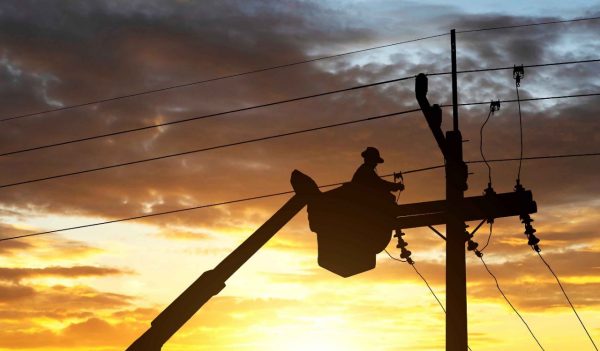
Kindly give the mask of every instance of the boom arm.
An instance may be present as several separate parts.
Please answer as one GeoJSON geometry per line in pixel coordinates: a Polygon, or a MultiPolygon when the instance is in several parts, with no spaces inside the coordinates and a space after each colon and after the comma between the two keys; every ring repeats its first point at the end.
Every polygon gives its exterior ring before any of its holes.
{"type": "Polygon", "coordinates": [[[296,170],[291,175],[291,182],[296,194],[290,199],[267,221],[247,239],[212,270],[205,272],[163,311],[153,321],[150,328],[129,347],[126,351],[160,351],[163,345],[173,335],[211,298],[216,295],[223,289],[228,278],[232,275],[306,205],[311,196],[319,193],[317,186],[309,177],[296,170]]]}

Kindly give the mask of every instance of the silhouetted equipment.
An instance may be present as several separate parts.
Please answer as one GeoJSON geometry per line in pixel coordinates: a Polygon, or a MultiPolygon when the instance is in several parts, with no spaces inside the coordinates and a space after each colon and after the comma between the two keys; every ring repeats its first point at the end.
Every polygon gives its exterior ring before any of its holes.
{"type": "Polygon", "coordinates": [[[385,249],[391,238],[392,231],[396,225],[397,206],[394,196],[389,192],[404,189],[403,184],[385,181],[378,176],[375,170],[376,165],[385,162],[376,148],[368,146],[361,154],[365,162],[356,171],[351,182],[312,198],[308,206],[309,221],[311,230],[317,233],[318,247],[318,262],[320,266],[343,277],[348,277],[375,268],[377,254],[385,249]]]}
{"type": "Polygon", "coordinates": [[[360,173],[377,182],[378,192],[368,182],[354,181],[343,185],[338,188],[322,193],[312,179],[296,170],[292,173],[291,182],[296,194],[254,233],[212,270],[205,272],[152,322],[150,328],[126,350],[131,351],[160,351],[163,344],[213,296],[219,293],[225,286],[226,280],[234,273],[308,203],[309,227],[317,233],[319,255],[318,259],[319,265],[337,274],[346,277],[375,268],[375,255],[387,247],[394,229],[398,242],[397,247],[401,249],[401,258],[413,264],[402,229],[443,224],[447,225],[446,246],[446,290],[447,294],[446,319],[446,351],[465,351],[468,347],[467,332],[465,242],[469,249],[478,253],[477,244],[471,240],[475,231],[486,221],[490,222],[499,217],[520,216],[524,224],[530,245],[535,247],[538,241],[529,214],[535,213],[537,209],[531,193],[518,184],[513,193],[496,194],[490,186],[483,196],[464,198],[464,192],[467,188],[468,169],[462,157],[462,139],[458,126],[455,31],[451,30],[454,130],[447,132],[445,137],[441,129],[442,115],[438,105],[430,106],[426,96],[428,88],[427,77],[423,74],[417,75],[415,83],[416,98],[446,161],[446,200],[402,205],[397,205],[389,191],[403,189],[403,185],[387,182],[374,175],[374,165],[383,161],[376,149],[368,147],[363,154],[365,160],[360,173]],[[465,221],[481,220],[473,233],[466,232],[465,221]]]}
{"type": "MultiPolygon", "coordinates": [[[[427,78],[423,73],[416,76],[415,89],[416,98],[437,143],[446,161],[446,200],[399,206],[398,228],[429,226],[446,223],[446,292],[447,296],[446,315],[446,351],[464,351],[468,349],[466,282],[465,243],[467,243],[467,249],[479,255],[478,244],[472,240],[473,233],[466,232],[465,221],[481,220],[476,230],[486,221],[491,222],[497,217],[520,216],[526,222],[529,215],[537,210],[531,192],[520,189],[512,193],[496,194],[489,184],[484,196],[464,198],[464,191],[468,189],[467,183],[468,171],[467,166],[463,160],[462,149],[463,140],[458,125],[458,104],[455,31],[451,30],[451,37],[453,124],[453,130],[446,132],[445,136],[441,129],[442,113],[438,105],[431,106],[427,100],[428,84],[427,78]]],[[[522,67],[515,66],[513,73],[518,85],[524,74],[522,67]]],[[[499,103],[491,102],[491,111],[499,107],[499,103]]],[[[534,240],[530,233],[528,236],[533,244],[534,240]]],[[[532,227],[528,231],[534,231],[532,227]]]]}
{"type": "Polygon", "coordinates": [[[500,110],[501,104],[500,100],[495,100],[497,101],[491,101],[490,104],[490,110],[491,112],[495,112],[500,110]]]}
{"type": "Polygon", "coordinates": [[[219,293],[225,286],[226,280],[234,273],[307,204],[311,197],[319,193],[317,185],[307,176],[296,170],[291,174],[291,182],[296,194],[290,199],[268,220],[245,241],[212,270],[204,273],[160,314],[153,321],[150,328],[126,350],[130,351],[159,351],[167,340],[178,330],[211,298],[219,293]]]}
{"type": "Polygon", "coordinates": [[[312,199],[308,206],[308,216],[311,230],[317,233],[318,247],[318,262],[320,266],[344,277],[348,277],[375,268],[375,256],[386,248],[391,238],[392,231],[395,227],[395,218],[396,206],[393,196],[389,198],[353,183],[346,183],[340,187],[323,193],[319,196],[312,199]]]}
{"type": "Polygon", "coordinates": [[[520,82],[522,78],[524,78],[525,72],[524,74],[524,69],[523,65],[518,65],[520,66],[514,65],[513,72],[513,78],[515,79],[516,85],[518,88],[520,86],[520,82]]]}

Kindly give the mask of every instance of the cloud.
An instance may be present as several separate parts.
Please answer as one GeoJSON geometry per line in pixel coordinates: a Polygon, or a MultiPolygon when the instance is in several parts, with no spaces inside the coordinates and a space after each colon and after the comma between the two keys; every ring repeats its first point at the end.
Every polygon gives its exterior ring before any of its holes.
{"type": "Polygon", "coordinates": [[[125,274],[126,272],[120,269],[105,267],[83,266],[64,267],[55,266],[39,268],[12,268],[0,267],[0,280],[19,283],[23,279],[27,279],[43,277],[57,277],[68,278],[91,277],[125,274]]]}

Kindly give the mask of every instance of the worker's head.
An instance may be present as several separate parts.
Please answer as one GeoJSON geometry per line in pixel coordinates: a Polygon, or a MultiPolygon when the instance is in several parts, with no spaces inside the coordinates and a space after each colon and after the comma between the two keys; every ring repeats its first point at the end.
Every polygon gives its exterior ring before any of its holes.
{"type": "Polygon", "coordinates": [[[369,164],[373,164],[375,165],[380,163],[384,163],[384,161],[380,156],[379,150],[373,147],[367,147],[361,154],[364,160],[364,163],[369,164]]]}

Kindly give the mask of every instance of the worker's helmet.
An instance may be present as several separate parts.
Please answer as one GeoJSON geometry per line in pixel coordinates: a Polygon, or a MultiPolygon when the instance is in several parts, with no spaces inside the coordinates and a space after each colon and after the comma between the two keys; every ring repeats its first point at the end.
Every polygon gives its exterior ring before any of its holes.
{"type": "Polygon", "coordinates": [[[365,162],[384,163],[384,161],[380,156],[379,150],[374,147],[367,147],[361,154],[361,155],[365,161],[365,162]]]}

